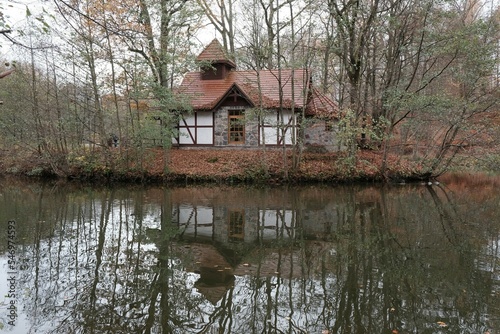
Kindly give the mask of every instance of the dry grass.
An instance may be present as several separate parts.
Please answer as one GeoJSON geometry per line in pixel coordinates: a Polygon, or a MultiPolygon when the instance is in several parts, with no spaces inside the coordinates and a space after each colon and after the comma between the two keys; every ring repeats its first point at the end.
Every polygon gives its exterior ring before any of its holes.
{"type": "Polygon", "coordinates": [[[456,186],[481,187],[489,187],[500,190],[500,175],[492,175],[484,173],[449,173],[442,175],[439,179],[439,181],[447,184],[451,184],[456,186]]]}

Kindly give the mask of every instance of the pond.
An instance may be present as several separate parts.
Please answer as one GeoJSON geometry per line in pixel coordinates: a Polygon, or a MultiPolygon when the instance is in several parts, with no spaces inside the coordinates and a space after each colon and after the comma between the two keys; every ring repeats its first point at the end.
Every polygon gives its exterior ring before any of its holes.
{"type": "Polygon", "coordinates": [[[500,333],[500,194],[497,187],[487,182],[471,185],[464,181],[449,184],[263,187],[223,186],[148,187],[136,186],[94,187],[69,184],[25,182],[18,180],[0,180],[0,228],[3,235],[0,245],[0,332],[17,333],[393,333],[500,333]]]}

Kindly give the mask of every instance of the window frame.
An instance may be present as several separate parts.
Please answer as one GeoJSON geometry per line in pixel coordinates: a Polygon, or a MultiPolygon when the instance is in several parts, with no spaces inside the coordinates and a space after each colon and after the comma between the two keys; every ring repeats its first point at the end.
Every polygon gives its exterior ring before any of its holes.
{"type": "Polygon", "coordinates": [[[228,109],[228,144],[241,145],[245,144],[246,131],[245,126],[245,109],[228,109]],[[237,125],[239,129],[234,129],[237,125]]]}
{"type": "Polygon", "coordinates": [[[229,241],[240,241],[244,240],[245,234],[245,209],[239,210],[228,210],[228,235],[229,241]]]}

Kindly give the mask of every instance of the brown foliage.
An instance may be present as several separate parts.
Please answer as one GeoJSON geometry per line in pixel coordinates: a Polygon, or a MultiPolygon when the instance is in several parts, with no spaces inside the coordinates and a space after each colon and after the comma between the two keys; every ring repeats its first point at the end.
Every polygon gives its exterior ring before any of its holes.
{"type": "MultiPolygon", "coordinates": [[[[220,150],[206,149],[176,149],[169,152],[168,172],[173,175],[196,179],[230,180],[282,180],[285,173],[283,150],[246,150],[224,149],[220,150]]],[[[291,181],[373,181],[382,179],[378,168],[381,164],[382,157],[380,153],[369,151],[361,151],[358,156],[356,166],[351,168],[342,163],[344,158],[343,153],[305,153],[301,162],[296,170],[291,169],[293,156],[291,152],[287,152],[287,159],[286,168],[291,181]]],[[[396,157],[390,157],[389,165],[393,174],[402,175],[408,175],[415,171],[415,167],[405,163],[401,163],[396,157]]],[[[163,160],[164,156],[163,151],[157,149],[151,162],[147,168],[150,175],[162,175],[163,160]]]]}

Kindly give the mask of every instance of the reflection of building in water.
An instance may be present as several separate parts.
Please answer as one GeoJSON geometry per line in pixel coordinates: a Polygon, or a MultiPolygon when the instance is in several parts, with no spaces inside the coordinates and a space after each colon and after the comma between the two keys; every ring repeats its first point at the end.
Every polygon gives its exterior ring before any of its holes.
{"type": "Polygon", "coordinates": [[[222,207],[193,206],[181,205],[174,209],[173,221],[179,228],[182,236],[197,239],[208,239],[223,242],[242,241],[246,242],[269,241],[278,238],[294,238],[298,232],[308,238],[316,238],[322,235],[334,232],[337,227],[337,217],[333,216],[332,211],[324,210],[301,210],[300,222],[297,216],[297,212],[290,209],[261,209],[253,207],[242,209],[234,209],[222,207]]]}
{"type": "MultiPolygon", "coordinates": [[[[308,207],[310,207],[309,203],[294,203],[293,198],[281,189],[274,191],[262,189],[226,188],[216,190],[208,187],[204,188],[189,189],[177,188],[172,190],[170,199],[173,213],[173,220],[185,234],[194,237],[207,237],[223,241],[228,241],[229,223],[234,227],[239,224],[243,229],[243,240],[247,242],[255,241],[259,235],[259,230],[266,237],[275,235],[277,230],[286,225],[287,229],[296,224],[296,214],[305,211],[311,211],[308,207]]],[[[314,207],[312,211],[324,212],[331,201],[329,199],[327,204],[314,207]]],[[[315,218],[310,217],[316,221],[315,226],[319,223],[315,218]]]]}
{"type": "Polygon", "coordinates": [[[180,259],[185,270],[200,275],[194,285],[199,293],[214,305],[225,296],[226,292],[234,287],[236,276],[250,276],[264,278],[280,277],[286,279],[293,279],[311,277],[318,275],[325,270],[332,270],[336,262],[330,259],[335,255],[333,242],[313,241],[307,241],[299,247],[291,247],[287,246],[281,247],[271,244],[266,247],[260,247],[255,245],[245,248],[235,261],[230,249],[222,247],[217,243],[213,244],[209,242],[201,243],[196,242],[187,244],[175,242],[171,243],[174,256],[180,259]]]}
{"type": "Polygon", "coordinates": [[[219,251],[211,244],[192,243],[188,245],[179,244],[174,247],[178,257],[182,259],[186,270],[200,275],[199,279],[196,281],[195,286],[199,292],[203,294],[211,303],[216,304],[234,284],[233,268],[219,251]],[[189,250],[187,257],[186,250],[189,250]]]}
{"type": "Polygon", "coordinates": [[[182,236],[198,240],[207,239],[222,242],[230,242],[243,241],[249,243],[257,241],[271,241],[277,239],[284,239],[295,238],[298,233],[307,238],[311,239],[322,238],[338,230],[338,221],[342,218],[336,207],[317,209],[298,209],[294,210],[290,208],[259,208],[255,207],[233,208],[218,206],[212,207],[182,204],[174,208],[172,222],[177,225],[182,236]]]}
{"type": "Polygon", "coordinates": [[[193,188],[188,192],[177,188],[171,195],[172,220],[179,232],[175,248],[179,250],[177,254],[188,271],[198,273],[200,277],[196,284],[197,290],[213,303],[221,299],[226,291],[232,287],[236,276],[278,277],[290,279],[318,274],[327,267],[335,266],[336,261],[326,260],[336,254],[336,245],[333,241],[346,227],[346,218],[350,226],[351,220],[362,221],[351,217],[368,216],[374,209],[373,200],[369,197],[355,203],[356,210],[345,198],[321,196],[311,199],[305,197],[295,201],[286,196],[279,197],[273,193],[261,194],[242,191],[245,197],[233,189],[217,193],[206,189],[201,189],[193,195],[193,188]],[[302,247],[295,247],[299,240],[302,247]]]}
{"type": "Polygon", "coordinates": [[[378,191],[367,191],[356,192],[351,189],[340,191],[333,197],[330,192],[323,192],[317,189],[302,189],[298,191],[292,188],[288,193],[282,189],[273,190],[266,189],[220,188],[216,191],[212,188],[204,188],[174,189],[171,193],[172,224],[175,224],[181,238],[200,241],[209,240],[222,243],[239,242],[251,243],[260,242],[271,242],[277,239],[281,240],[301,238],[325,240],[342,231],[348,220],[357,216],[368,216],[372,214],[377,202],[378,191]]]}
{"type": "Polygon", "coordinates": [[[293,210],[267,209],[259,209],[254,207],[246,208],[211,207],[203,206],[189,206],[184,204],[174,209],[173,216],[173,222],[177,224],[183,237],[199,239],[209,239],[221,242],[234,242],[241,241],[249,243],[259,240],[270,240],[278,238],[289,238],[295,236],[296,222],[296,218],[293,210]]]}

